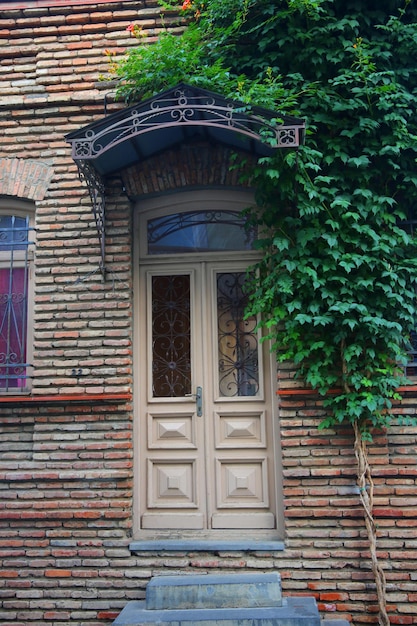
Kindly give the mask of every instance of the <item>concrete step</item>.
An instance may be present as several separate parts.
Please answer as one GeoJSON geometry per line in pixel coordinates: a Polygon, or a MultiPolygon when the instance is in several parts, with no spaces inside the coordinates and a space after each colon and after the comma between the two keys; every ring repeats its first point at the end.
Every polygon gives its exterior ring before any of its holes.
{"type": "Polygon", "coordinates": [[[165,576],[155,577],[149,582],[146,592],[146,610],[176,610],[193,609],[278,607],[282,605],[281,582],[280,575],[276,573],[256,574],[247,573],[243,574],[184,576],[165,576]]]}
{"type": "Polygon", "coordinates": [[[190,576],[163,576],[152,578],[147,587],[145,601],[130,601],[113,623],[113,626],[304,626],[320,626],[320,619],[315,599],[311,597],[282,598],[280,577],[278,573],[253,574],[244,574],[190,576]]]}
{"type": "Polygon", "coordinates": [[[113,626],[349,626],[348,621],[341,619],[333,619],[321,620],[314,597],[296,597],[282,598],[280,577],[278,573],[270,573],[254,574],[245,574],[185,576],[165,576],[155,577],[148,583],[145,601],[130,601],[113,623],[113,626]]]}
{"type": "Polygon", "coordinates": [[[208,609],[162,610],[147,610],[145,601],[130,601],[113,623],[113,626],[187,626],[195,625],[202,626],[320,626],[320,619],[315,600],[311,597],[287,598],[280,607],[232,608],[208,609]]]}

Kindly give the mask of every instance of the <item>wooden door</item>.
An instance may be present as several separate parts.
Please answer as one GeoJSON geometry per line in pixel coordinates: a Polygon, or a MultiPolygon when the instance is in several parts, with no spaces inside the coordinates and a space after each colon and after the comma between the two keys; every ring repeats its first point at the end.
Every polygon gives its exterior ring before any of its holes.
{"type": "Polygon", "coordinates": [[[142,529],[212,530],[219,529],[272,529],[276,527],[275,514],[274,453],[271,418],[270,372],[265,370],[270,360],[263,357],[255,319],[244,320],[245,297],[243,288],[246,272],[246,262],[226,261],[208,262],[184,261],[180,263],[143,265],[141,269],[141,302],[146,303],[142,318],[142,345],[146,345],[146,375],[142,379],[141,450],[142,502],[141,523],[142,529]]]}

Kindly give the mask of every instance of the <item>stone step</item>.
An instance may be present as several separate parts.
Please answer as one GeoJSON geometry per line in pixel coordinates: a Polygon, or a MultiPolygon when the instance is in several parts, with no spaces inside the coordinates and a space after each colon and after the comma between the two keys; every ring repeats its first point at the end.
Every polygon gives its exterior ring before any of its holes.
{"type": "Polygon", "coordinates": [[[277,607],[282,606],[281,581],[279,573],[252,574],[248,573],[243,574],[184,576],[163,576],[155,577],[149,582],[146,592],[146,610],[172,610],[195,609],[277,607]]]}
{"type": "Polygon", "coordinates": [[[203,626],[320,626],[320,619],[315,599],[311,597],[285,598],[281,607],[231,608],[209,609],[164,610],[147,610],[145,601],[130,601],[113,623],[113,626],[190,626],[194,625],[203,626]]]}

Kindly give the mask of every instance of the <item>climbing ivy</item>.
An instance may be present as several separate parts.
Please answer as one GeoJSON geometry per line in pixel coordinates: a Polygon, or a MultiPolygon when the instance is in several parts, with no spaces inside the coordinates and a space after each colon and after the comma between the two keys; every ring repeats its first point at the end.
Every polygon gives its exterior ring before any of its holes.
{"type": "Polygon", "coordinates": [[[415,323],[416,242],[400,225],[414,212],[417,196],[417,8],[414,0],[268,0],[185,0],[183,4],[160,2],[165,15],[178,14],[179,25],[189,18],[183,34],[167,30],[150,46],[135,23],[129,27],[139,43],[112,67],[120,82],[119,93],[128,100],[142,99],[181,82],[208,88],[251,105],[258,104],[304,118],[307,124],[307,142],[297,153],[281,151],[275,157],[262,158],[253,175],[257,183],[261,238],[258,244],[265,254],[252,285],[250,312],[260,314],[281,360],[293,360],[306,382],[321,393],[331,411],[321,427],[349,422],[359,424],[362,437],[369,438],[372,427],[387,425],[407,357],[408,340],[415,323]],[[341,391],[328,395],[335,388],[341,391]]]}
{"type": "Polygon", "coordinates": [[[373,429],[390,425],[392,403],[400,398],[398,389],[405,382],[403,372],[416,315],[415,294],[417,271],[416,241],[402,224],[417,214],[417,0],[185,0],[183,4],[163,2],[163,15],[178,15],[178,26],[187,24],[183,31],[165,32],[150,46],[134,24],[131,28],[139,43],[111,67],[120,81],[119,93],[128,100],[140,99],[184,81],[242,101],[248,107],[257,104],[305,119],[307,128],[306,144],[296,152],[277,151],[276,156],[262,158],[253,172],[260,214],[252,217],[258,224],[263,257],[252,277],[248,315],[259,314],[280,361],[292,360],[305,382],[322,395],[328,414],[319,427],[332,428],[348,424],[354,429],[360,493],[365,515],[378,594],[380,624],[389,624],[385,603],[385,577],[377,561],[375,524],[372,515],[372,477],[367,455],[366,441],[371,439],[373,429]]]}

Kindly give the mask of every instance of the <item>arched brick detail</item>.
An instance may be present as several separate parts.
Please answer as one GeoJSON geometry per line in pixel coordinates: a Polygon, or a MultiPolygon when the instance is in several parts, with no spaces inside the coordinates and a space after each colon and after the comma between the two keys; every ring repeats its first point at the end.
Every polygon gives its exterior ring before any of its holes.
{"type": "Polygon", "coordinates": [[[45,196],[54,172],[53,168],[47,164],[36,160],[12,158],[0,158],[0,195],[12,196],[37,201],[42,200],[45,196]]]}
{"type": "Polygon", "coordinates": [[[206,143],[195,143],[191,144],[183,144],[176,149],[169,150],[161,154],[140,162],[122,172],[123,181],[128,195],[132,199],[145,195],[179,190],[186,187],[250,187],[250,180],[242,175],[252,169],[256,161],[254,157],[247,153],[241,153],[236,156],[236,151],[221,145],[214,146],[206,143]]]}

